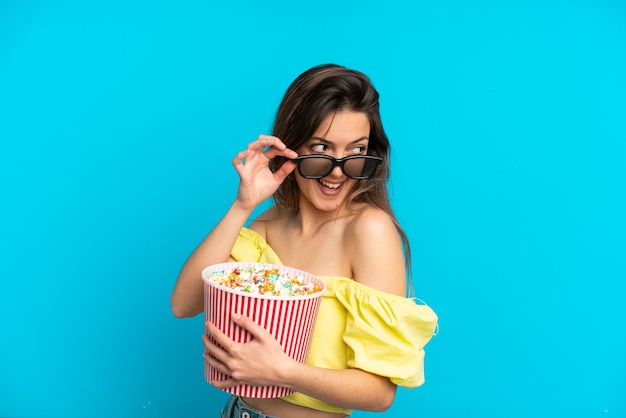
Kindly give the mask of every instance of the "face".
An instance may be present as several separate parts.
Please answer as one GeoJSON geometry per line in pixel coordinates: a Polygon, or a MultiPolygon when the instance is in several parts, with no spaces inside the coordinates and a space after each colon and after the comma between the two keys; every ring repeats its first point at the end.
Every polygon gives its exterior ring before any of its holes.
{"type": "MultiPolygon", "coordinates": [[[[370,126],[369,119],[365,113],[350,111],[341,111],[327,116],[313,134],[311,138],[295,151],[300,155],[321,154],[330,156],[338,159],[353,155],[366,155],[369,142],[370,126]]],[[[356,181],[345,176],[340,167],[334,167],[331,173],[321,179],[304,179],[296,170],[295,176],[300,192],[300,208],[310,205],[320,211],[333,211],[340,207],[347,197],[349,192],[356,181]]]]}

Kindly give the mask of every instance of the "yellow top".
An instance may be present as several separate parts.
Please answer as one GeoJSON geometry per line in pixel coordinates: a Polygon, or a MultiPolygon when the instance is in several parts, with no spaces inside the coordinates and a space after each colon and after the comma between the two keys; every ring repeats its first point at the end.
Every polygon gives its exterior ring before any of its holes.
{"type": "MultiPolygon", "coordinates": [[[[429,306],[416,304],[414,300],[379,291],[344,277],[321,276],[327,287],[321,302],[308,357],[307,364],[318,367],[333,369],[357,368],[381,376],[388,377],[394,384],[408,388],[417,387],[424,382],[424,347],[433,335],[437,325],[437,316],[429,306]]],[[[230,255],[237,261],[258,262],[283,265],[278,256],[259,234],[252,230],[243,227],[230,255]]],[[[297,392],[281,398],[295,404],[323,411],[350,414],[351,410],[331,405],[297,392]]]]}

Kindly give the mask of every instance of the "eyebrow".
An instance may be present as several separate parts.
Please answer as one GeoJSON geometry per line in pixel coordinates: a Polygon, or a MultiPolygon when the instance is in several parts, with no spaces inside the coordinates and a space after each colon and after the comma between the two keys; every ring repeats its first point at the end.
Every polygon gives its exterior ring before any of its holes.
{"type": "MultiPolygon", "coordinates": [[[[313,136],[306,142],[309,142],[313,140],[317,140],[323,143],[328,144],[332,144],[332,142],[325,138],[314,136],[313,136]]],[[[369,140],[369,138],[368,136],[364,136],[350,142],[349,144],[352,144],[357,143],[364,140],[369,140]]]]}

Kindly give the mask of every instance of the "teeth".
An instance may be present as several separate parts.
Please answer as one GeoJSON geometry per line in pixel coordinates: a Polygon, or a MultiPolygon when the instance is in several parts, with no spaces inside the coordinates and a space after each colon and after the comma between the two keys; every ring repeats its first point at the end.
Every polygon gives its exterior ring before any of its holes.
{"type": "Polygon", "coordinates": [[[321,184],[322,184],[326,187],[333,189],[339,188],[341,184],[340,183],[336,184],[326,182],[322,180],[320,180],[321,184]]]}

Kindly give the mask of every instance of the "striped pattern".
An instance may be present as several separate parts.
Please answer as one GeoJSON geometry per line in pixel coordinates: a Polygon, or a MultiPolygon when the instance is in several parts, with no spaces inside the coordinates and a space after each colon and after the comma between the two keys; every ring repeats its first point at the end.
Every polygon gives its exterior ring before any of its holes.
{"type": "MultiPolygon", "coordinates": [[[[251,335],[233,322],[230,314],[234,312],[249,317],[271,333],[281,345],[286,354],[297,361],[304,363],[307,357],[316,317],[325,287],[320,279],[306,272],[283,266],[264,264],[267,269],[276,268],[293,275],[298,275],[305,282],[314,281],[322,286],[322,291],[311,295],[291,297],[283,297],[258,295],[237,291],[214,283],[205,279],[213,272],[236,267],[248,267],[254,263],[224,263],[207,267],[202,273],[204,281],[204,305],[205,321],[211,321],[223,332],[235,341],[243,343],[250,341],[251,335]]],[[[260,398],[272,398],[290,395],[293,391],[285,387],[241,385],[224,390],[229,393],[242,396],[260,398]]],[[[225,380],[227,376],[212,368],[205,361],[205,380],[225,380]]]]}

